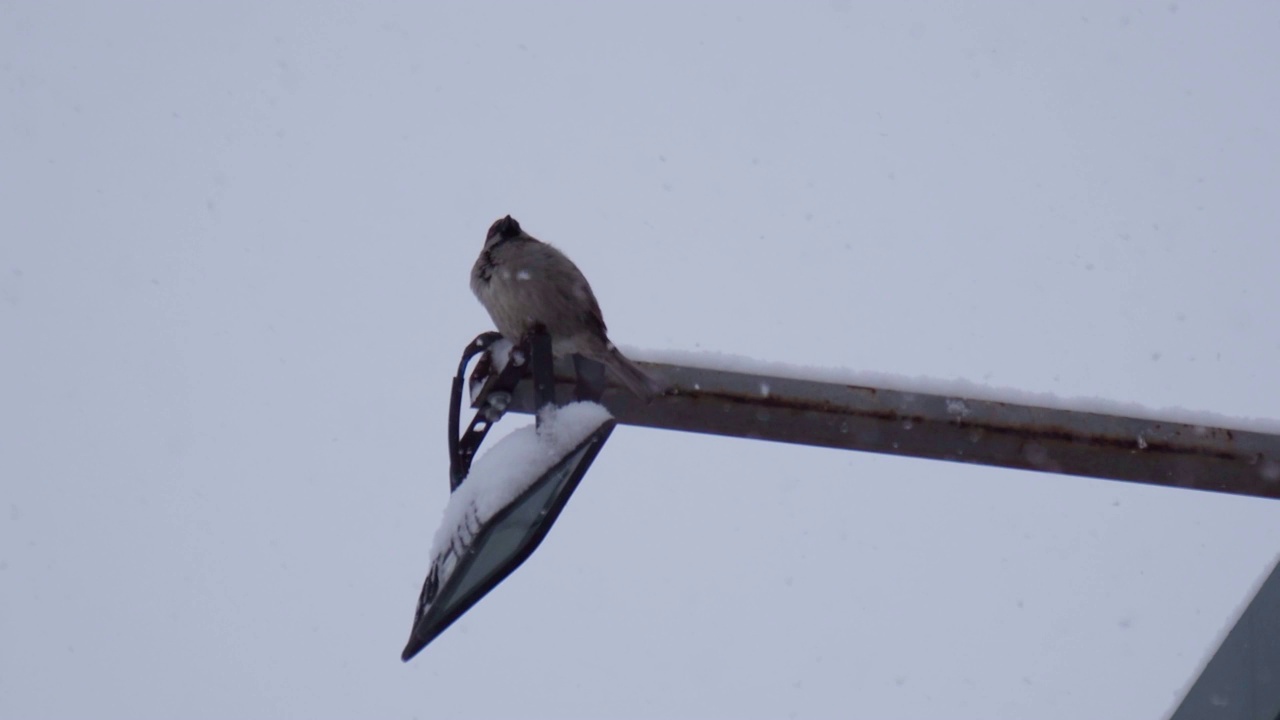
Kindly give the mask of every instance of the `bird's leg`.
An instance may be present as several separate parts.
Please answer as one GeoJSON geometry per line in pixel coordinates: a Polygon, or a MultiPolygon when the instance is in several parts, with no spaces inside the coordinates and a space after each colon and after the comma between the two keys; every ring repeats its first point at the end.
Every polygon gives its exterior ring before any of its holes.
{"type": "Polygon", "coordinates": [[[526,336],[531,356],[530,361],[536,401],[539,412],[538,422],[541,422],[541,411],[546,405],[556,406],[554,363],[551,338],[543,324],[536,324],[526,336]]]}

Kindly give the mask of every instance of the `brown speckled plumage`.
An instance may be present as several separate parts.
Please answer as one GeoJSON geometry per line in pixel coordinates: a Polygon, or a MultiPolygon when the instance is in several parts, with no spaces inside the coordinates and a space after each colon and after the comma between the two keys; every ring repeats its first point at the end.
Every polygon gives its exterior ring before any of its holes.
{"type": "Polygon", "coordinates": [[[662,393],[664,386],[642,371],[621,354],[607,338],[607,329],[598,303],[587,280],[573,262],[559,250],[528,235],[512,217],[506,216],[491,226],[483,249],[472,270],[471,288],[493,320],[499,332],[516,343],[537,323],[543,324],[551,337],[555,356],[578,354],[603,363],[631,391],[642,398],[662,393]]]}

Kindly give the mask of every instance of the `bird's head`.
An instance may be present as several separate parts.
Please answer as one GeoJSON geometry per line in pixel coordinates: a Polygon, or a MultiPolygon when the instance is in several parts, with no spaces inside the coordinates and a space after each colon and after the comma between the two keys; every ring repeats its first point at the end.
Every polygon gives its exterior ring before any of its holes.
{"type": "Polygon", "coordinates": [[[518,239],[532,239],[521,228],[519,224],[510,214],[493,223],[489,229],[485,244],[486,248],[491,247],[501,242],[518,239]]]}

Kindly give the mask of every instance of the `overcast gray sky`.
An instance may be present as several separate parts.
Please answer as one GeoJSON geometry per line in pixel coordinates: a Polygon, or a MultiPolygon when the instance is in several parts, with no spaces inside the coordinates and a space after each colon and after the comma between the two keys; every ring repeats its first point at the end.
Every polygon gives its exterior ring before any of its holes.
{"type": "Polygon", "coordinates": [[[490,323],[466,283],[489,222],[506,213],[569,254],[591,279],[616,342],[644,351],[721,351],[765,360],[984,383],[1000,387],[1280,420],[1280,342],[1280,4],[1137,2],[1067,3],[640,3],[0,2],[0,717],[597,717],[1162,718],[1280,552],[1280,506],[1273,502],[986,468],[619,428],[538,554],[410,664],[398,661],[448,490],[443,438],[449,381],[462,346],[490,323]]]}

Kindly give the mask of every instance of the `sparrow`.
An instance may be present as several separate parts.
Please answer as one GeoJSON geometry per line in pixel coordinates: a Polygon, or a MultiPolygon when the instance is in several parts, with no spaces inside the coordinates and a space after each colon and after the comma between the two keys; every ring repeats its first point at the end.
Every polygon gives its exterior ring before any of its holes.
{"type": "Polygon", "coordinates": [[[607,331],[598,302],[587,280],[577,266],[560,250],[529,235],[514,218],[508,215],[491,224],[482,250],[472,269],[470,285],[474,293],[491,317],[499,332],[514,343],[519,343],[535,325],[542,324],[551,338],[553,355],[560,357],[576,354],[601,363],[631,392],[644,400],[665,392],[666,386],[643,371],[623,355],[607,337],[607,331]]]}

